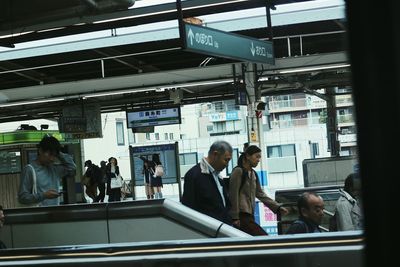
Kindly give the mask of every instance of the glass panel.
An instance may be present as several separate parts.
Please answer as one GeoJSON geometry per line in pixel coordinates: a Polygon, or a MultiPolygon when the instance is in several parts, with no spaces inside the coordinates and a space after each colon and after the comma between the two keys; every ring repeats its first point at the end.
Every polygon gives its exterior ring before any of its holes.
{"type": "Polygon", "coordinates": [[[282,145],[281,148],[282,152],[281,155],[282,157],[295,156],[295,146],[293,145],[282,145]]]}

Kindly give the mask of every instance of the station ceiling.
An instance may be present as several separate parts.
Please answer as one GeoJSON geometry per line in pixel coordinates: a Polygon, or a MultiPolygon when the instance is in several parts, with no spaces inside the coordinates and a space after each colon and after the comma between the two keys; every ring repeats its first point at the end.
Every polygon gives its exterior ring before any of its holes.
{"type": "MultiPolygon", "coordinates": [[[[102,112],[132,109],[147,106],[173,104],[179,94],[181,104],[205,102],[233,98],[241,80],[243,64],[235,60],[214,57],[186,52],[181,49],[181,42],[179,38],[171,38],[162,40],[137,42],[120,45],[77,50],[73,51],[21,57],[4,60],[0,59],[0,122],[47,118],[58,118],[63,107],[78,103],[100,103],[102,112]],[[25,104],[33,100],[38,100],[35,104],[25,104]]],[[[61,1],[31,0],[29,5],[18,5],[19,0],[10,1],[0,0],[0,5],[9,7],[1,10],[0,21],[0,46],[11,47],[15,44],[54,37],[67,36],[73,34],[159,22],[177,17],[175,3],[139,8],[131,8],[135,1],[61,1]],[[28,14],[28,10],[43,13],[42,19],[28,14]],[[9,36],[10,32],[21,31],[23,26],[27,34],[9,36]],[[72,16],[70,10],[81,10],[80,16],[72,16]],[[96,4],[109,7],[102,10],[92,7],[96,4]],[[68,10],[68,14],[59,14],[59,10],[68,10]],[[97,24],[92,21],[109,21],[97,24]],[[22,8],[17,10],[16,5],[22,8]]],[[[344,52],[346,48],[343,22],[336,20],[319,21],[273,27],[275,56],[278,62],[274,67],[266,65],[257,64],[258,75],[269,78],[260,83],[264,95],[296,91],[305,89],[310,90],[322,88],[326,86],[349,85],[347,70],[331,68],[321,71],[288,73],[284,74],[278,70],[290,67],[327,65],[325,64],[341,65],[347,61],[344,52]],[[287,37],[292,36],[293,41],[292,46],[299,46],[295,41],[302,35],[308,35],[302,41],[302,55],[288,55],[288,46],[287,37]]],[[[193,0],[184,2],[184,16],[189,17],[265,6],[265,1],[232,1],[193,0]]],[[[268,39],[268,30],[264,24],[260,27],[235,33],[260,39],[268,39]]],[[[281,4],[300,1],[287,1],[281,0],[274,3],[281,4]]]]}

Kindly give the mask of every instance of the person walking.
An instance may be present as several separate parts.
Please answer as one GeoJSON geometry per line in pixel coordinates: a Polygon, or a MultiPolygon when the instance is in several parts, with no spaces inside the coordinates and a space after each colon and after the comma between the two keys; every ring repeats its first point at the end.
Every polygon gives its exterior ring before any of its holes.
{"type": "Polygon", "coordinates": [[[262,188],[257,174],[254,169],[260,161],[261,157],[261,149],[255,145],[251,145],[244,151],[242,159],[238,161],[238,167],[234,168],[229,179],[229,194],[232,207],[230,211],[234,226],[243,231],[253,236],[268,235],[261,226],[255,222],[254,213],[256,204],[255,199],[257,198],[261,201],[270,209],[275,213],[280,212],[285,216],[289,211],[267,195],[262,188]]]}
{"type": "Polygon", "coordinates": [[[106,187],[107,178],[106,173],[106,166],[107,162],[105,161],[101,161],[100,164],[100,169],[99,180],[97,181],[97,185],[99,190],[99,194],[96,198],[94,202],[104,202],[106,187]]]}
{"type": "Polygon", "coordinates": [[[232,153],[233,149],[229,143],[225,141],[216,141],[210,146],[207,157],[205,157],[185,174],[184,179],[184,190],[181,203],[197,211],[207,215],[230,225],[232,224],[232,220],[229,214],[230,207],[230,203],[226,186],[223,182],[220,176],[220,172],[227,167],[229,162],[232,158],[232,153]]]}
{"type": "Polygon", "coordinates": [[[93,164],[91,160],[87,160],[86,162],[85,160],[84,166],[87,168],[84,174],[84,176],[88,177],[89,182],[85,185],[86,189],[85,191],[87,195],[91,198],[93,202],[98,202],[97,199],[97,192],[98,182],[101,178],[101,171],[99,167],[97,165],[93,164]]]}

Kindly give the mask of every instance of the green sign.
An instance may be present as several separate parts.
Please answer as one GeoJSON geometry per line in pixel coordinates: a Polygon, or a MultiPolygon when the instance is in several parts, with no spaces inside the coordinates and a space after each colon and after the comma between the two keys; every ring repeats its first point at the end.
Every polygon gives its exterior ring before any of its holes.
{"type": "Polygon", "coordinates": [[[272,42],[261,41],[257,39],[240,35],[221,31],[205,27],[185,23],[185,37],[186,41],[185,50],[193,52],[222,57],[252,62],[265,63],[273,65],[275,62],[272,42]]]}

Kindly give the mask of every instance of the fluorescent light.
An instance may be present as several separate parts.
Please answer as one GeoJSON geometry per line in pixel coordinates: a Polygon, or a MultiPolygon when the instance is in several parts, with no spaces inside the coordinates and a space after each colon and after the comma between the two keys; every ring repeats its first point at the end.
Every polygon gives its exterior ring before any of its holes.
{"type": "Polygon", "coordinates": [[[54,102],[58,101],[62,101],[65,99],[63,98],[54,98],[50,99],[44,99],[28,101],[13,102],[9,103],[0,103],[0,107],[8,107],[15,106],[26,105],[42,103],[54,102]]]}
{"type": "Polygon", "coordinates": [[[293,69],[278,71],[277,72],[281,74],[295,73],[302,72],[306,72],[323,70],[330,69],[343,68],[348,67],[351,65],[349,64],[340,64],[342,65],[338,65],[320,66],[303,68],[293,69]]]}
{"type": "Polygon", "coordinates": [[[229,83],[233,82],[233,79],[224,79],[222,80],[211,81],[199,82],[188,83],[173,85],[172,89],[173,88],[184,87],[192,87],[196,86],[209,85],[225,83],[229,83]]]}
{"type": "Polygon", "coordinates": [[[47,32],[57,30],[65,29],[67,27],[56,27],[58,28],[45,29],[37,31],[37,32],[42,33],[43,32],[47,32]]]}
{"type": "Polygon", "coordinates": [[[147,91],[156,90],[156,88],[138,88],[136,89],[117,90],[113,91],[105,92],[102,92],[89,94],[85,94],[83,97],[84,99],[87,98],[91,98],[107,96],[117,95],[129,93],[139,92],[143,92],[147,91]]]}
{"type": "Polygon", "coordinates": [[[35,32],[33,31],[28,31],[26,32],[14,33],[6,35],[1,36],[0,40],[6,38],[14,37],[28,34],[35,32]]]}

